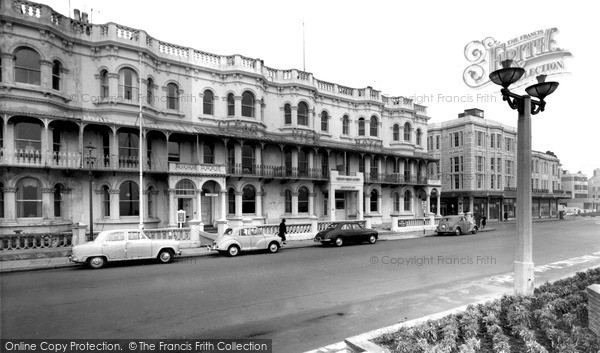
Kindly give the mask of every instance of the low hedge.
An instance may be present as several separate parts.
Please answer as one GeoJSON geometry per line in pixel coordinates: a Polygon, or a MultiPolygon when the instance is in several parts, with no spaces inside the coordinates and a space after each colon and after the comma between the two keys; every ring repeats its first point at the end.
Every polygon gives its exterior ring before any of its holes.
{"type": "Polygon", "coordinates": [[[463,353],[488,352],[504,353],[517,352],[539,353],[546,352],[600,352],[600,340],[588,328],[588,320],[586,287],[595,283],[600,283],[600,267],[553,283],[547,283],[536,289],[533,296],[504,296],[500,299],[483,305],[471,306],[464,312],[412,327],[403,328],[397,332],[379,337],[373,341],[393,351],[404,353],[427,352],[463,353]]]}

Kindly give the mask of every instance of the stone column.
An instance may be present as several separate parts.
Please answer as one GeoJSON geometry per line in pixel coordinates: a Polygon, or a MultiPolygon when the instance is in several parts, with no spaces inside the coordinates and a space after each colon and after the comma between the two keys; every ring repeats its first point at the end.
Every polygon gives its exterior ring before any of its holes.
{"type": "Polygon", "coordinates": [[[255,99],[255,106],[254,110],[255,110],[254,118],[258,121],[262,121],[262,117],[261,110],[262,107],[261,100],[255,99]]]}
{"type": "Polygon", "coordinates": [[[234,146],[234,166],[236,173],[242,173],[242,145],[238,143],[237,142],[234,146]]]}
{"type": "Polygon", "coordinates": [[[441,216],[440,210],[441,204],[441,194],[442,193],[438,192],[437,201],[437,212],[436,216],[441,216]]]}
{"type": "Polygon", "coordinates": [[[42,218],[45,220],[49,220],[54,218],[54,206],[53,197],[54,189],[52,188],[43,188],[41,189],[42,195],[42,218]]]}
{"type": "Polygon", "coordinates": [[[399,211],[402,215],[403,212],[405,212],[404,201],[404,193],[400,192],[399,197],[399,211]]]}
{"type": "MultiPolygon", "coordinates": [[[[107,74],[109,90],[108,97],[109,101],[113,102],[119,94],[119,74],[117,73],[109,73],[107,74]]],[[[166,107],[166,103],[165,106],[163,107],[166,107]]]]}
{"type": "Polygon", "coordinates": [[[430,212],[431,202],[431,195],[432,194],[428,193],[426,195],[426,209],[424,213],[424,217],[426,217],[431,211],[430,212]]]}
{"type": "Polygon", "coordinates": [[[241,217],[242,215],[242,194],[244,194],[240,191],[236,191],[235,194],[235,216],[237,217],[241,217]]]}
{"type": "Polygon", "coordinates": [[[292,117],[291,125],[293,126],[297,126],[298,124],[298,107],[296,106],[292,106],[291,109],[291,119],[292,117]]]}
{"type": "Polygon", "coordinates": [[[220,215],[219,220],[222,221],[226,221],[227,219],[227,207],[228,201],[227,196],[228,198],[228,192],[226,191],[221,191],[219,192],[220,198],[220,215]]]}
{"type": "Polygon", "coordinates": [[[5,212],[4,216],[5,221],[11,223],[16,222],[17,214],[16,199],[16,195],[17,187],[4,187],[4,212],[5,212]]]}
{"type": "Polygon", "coordinates": [[[40,60],[40,66],[41,82],[40,87],[43,89],[47,90],[51,90],[52,88],[52,73],[53,63],[50,61],[44,60],[40,60]]]}
{"type": "Polygon", "coordinates": [[[263,195],[261,191],[257,191],[255,195],[256,195],[255,204],[255,216],[257,217],[261,217],[262,215],[262,201],[263,195]]]}
{"type": "Polygon", "coordinates": [[[366,182],[371,179],[370,169],[371,165],[371,157],[369,154],[368,158],[364,158],[364,166],[365,178],[365,182],[366,182]]]}
{"type": "Polygon", "coordinates": [[[254,169],[255,174],[259,175],[263,175],[262,172],[262,153],[263,149],[261,144],[257,144],[255,147],[255,171],[254,169]]]}
{"type": "Polygon", "coordinates": [[[292,192],[292,216],[297,216],[298,214],[298,195],[300,195],[296,192],[292,192]]]}
{"type": "Polygon", "coordinates": [[[362,197],[361,196],[362,191],[357,191],[356,193],[358,212],[359,217],[358,218],[359,220],[363,220],[364,218],[364,216],[367,212],[366,208],[364,204],[364,198],[362,197]]]}
{"type": "Polygon", "coordinates": [[[113,136],[112,137],[109,141],[110,145],[109,146],[111,158],[110,156],[111,169],[112,168],[116,169],[119,168],[119,164],[118,135],[116,129],[111,132],[113,132],[113,136]]]}
{"type": "Polygon", "coordinates": [[[41,160],[42,166],[46,166],[48,164],[46,163],[51,164],[52,160],[51,158],[48,162],[48,154],[53,150],[49,137],[50,129],[49,131],[48,126],[44,121],[43,125],[44,124],[43,128],[41,132],[41,151],[40,149],[41,156],[41,160]]]}
{"type": "Polygon", "coordinates": [[[320,177],[320,175],[316,175],[316,173],[314,173],[315,169],[316,169],[314,164],[315,162],[315,157],[314,152],[313,150],[309,150],[308,153],[308,171],[309,175],[311,178],[320,177]]]}
{"type": "Polygon", "coordinates": [[[242,110],[242,97],[240,96],[234,96],[234,115],[235,117],[239,117],[243,114],[241,114],[242,110]]]}
{"type": "Polygon", "coordinates": [[[365,214],[369,214],[371,213],[370,200],[370,194],[364,193],[363,192],[363,196],[365,208],[365,214]]]}
{"type": "Polygon", "coordinates": [[[0,56],[2,63],[1,71],[2,77],[2,82],[7,83],[14,83],[14,55],[10,53],[1,53],[0,56]]]}
{"type": "Polygon", "coordinates": [[[199,221],[199,223],[203,228],[204,224],[202,222],[202,189],[197,189],[196,191],[197,211],[197,215],[194,219],[199,221]]]}
{"type": "Polygon", "coordinates": [[[308,203],[309,210],[309,216],[315,216],[315,201],[316,193],[309,193],[309,200],[308,198],[309,204],[308,203]]]}
{"type": "Polygon", "coordinates": [[[120,195],[119,197],[120,190],[109,189],[110,203],[110,219],[113,220],[119,220],[120,218],[120,209],[119,205],[120,201],[120,195]]]}
{"type": "Polygon", "coordinates": [[[176,193],[176,189],[168,189],[167,191],[169,198],[169,213],[168,226],[171,227],[176,227],[177,225],[177,208],[175,195],[176,193]]]}

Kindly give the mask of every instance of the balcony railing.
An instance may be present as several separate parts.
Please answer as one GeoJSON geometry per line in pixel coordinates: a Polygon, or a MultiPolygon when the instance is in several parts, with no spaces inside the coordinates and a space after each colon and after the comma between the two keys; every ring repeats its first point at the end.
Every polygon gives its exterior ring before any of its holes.
{"type": "Polygon", "coordinates": [[[418,184],[425,185],[429,183],[429,179],[427,177],[407,174],[406,175],[399,173],[373,173],[365,172],[365,182],[378,182],[385,183],[408,184],[418,184]]]}
{"type": "Polygon", "coordinates": [[[227,173],[233,176],[249,176],[271,178],[294,178],[317,179],[325,179],[329,178],[329,174],[327,170],[325,170],[314,168],[290,168],[279,166],[259,165],[228,164],[226,167],[227,173]]]}

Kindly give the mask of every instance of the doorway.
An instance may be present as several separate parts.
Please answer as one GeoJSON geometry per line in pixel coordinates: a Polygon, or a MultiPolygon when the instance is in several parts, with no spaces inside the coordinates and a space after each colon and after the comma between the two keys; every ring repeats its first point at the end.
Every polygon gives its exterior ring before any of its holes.
{"type": "Polygon", "coordinates": [[[186,211],[185,212],[185,224],[186,226],[189,221],[189,220],[193,219],[195,214],[195,210],[194,205],[193,198],[178,198],[178,204],[177,211],[182,210],[186,211]]]}

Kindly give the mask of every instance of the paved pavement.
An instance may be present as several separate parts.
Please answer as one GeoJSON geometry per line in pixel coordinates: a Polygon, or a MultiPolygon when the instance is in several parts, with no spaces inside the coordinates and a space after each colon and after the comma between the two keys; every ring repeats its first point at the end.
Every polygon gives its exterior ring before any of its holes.
{"type": "MultiPolygon", "coordinates": [[[[0,261],[0,273],[15,272],[62,268],[82,265],[70,262],[67,257],[55,257],[53,258],[45,258],[18,260],[0,261]]],[[[436,234],[432,231],[417,231],[401,233],[394,233],[387,231],[382,231],[380,235],[380,240],[393,240],[408,239],[426,236],[432,236],[436,234]]],[[[179,258],[185,258],[203,256],[214,254],[214,252],[210,252],[203,246],[198,248],[190,248],[182,249],[182,254],[179,258]]],[[[297,240],[295,241],[288,241],[283,247],[287,249],[317,246],[321,245],[309,240],[297,240]]],[[[491,227],[487,230],[493,230],[491,227]]]]}

